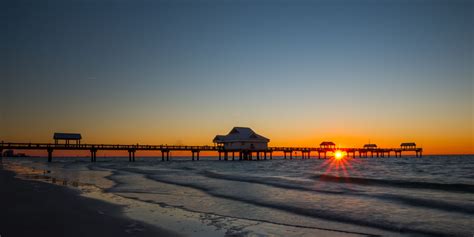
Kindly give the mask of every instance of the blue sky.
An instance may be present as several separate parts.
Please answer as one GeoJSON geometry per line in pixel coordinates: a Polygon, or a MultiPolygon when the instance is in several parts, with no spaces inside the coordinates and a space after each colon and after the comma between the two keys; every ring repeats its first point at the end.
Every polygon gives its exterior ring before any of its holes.
{"type": "Polygon", "coordinates": [[[392,0],[372,1],[248,1],[244,0],[176,1],[113,0],[25,1],[5,1],[1,7],[3,33],[0,39],[2,47],[0,75],[3,83],[1,96],[3,135],[7,139],[48,139],[53,130],[87,131],[98,140],[105,140],[104,133],[119,130],[135,139],[160,143],[164,138],[153,138],[152,134],[177,133],[170,142],[180,139],[197,143],[207,141],[188,136],[186,132],[199,133],[201,127],[207,136],[235,125],[256,126],[265,131],[279,131],[283,143],[292,141],[302,134],[332,138],[327,126],[333,127],[334,134],[343,133],[337,127],[356,127],[346,133],[356,134],[360,140],[370,137],[412,138],[423,140],[423,134],[437,130],[451,139],[462,139],[468,146],[473,133],[473,1],[396,1],[392,0]],[[385,135],[377,134],[380,127],[385,135]]]}

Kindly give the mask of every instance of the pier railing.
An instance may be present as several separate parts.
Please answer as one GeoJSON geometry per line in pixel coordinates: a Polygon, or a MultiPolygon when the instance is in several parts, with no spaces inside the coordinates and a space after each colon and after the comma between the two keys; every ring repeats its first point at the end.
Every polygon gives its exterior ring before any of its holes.
{"type": "Polygon", "coordinates": [[[162,155],[162,160],[169,160],[169,155],[170,151],[190,151],[194,160],[195,155],[199,161],[199,153],[202,151],[214,151],[219,153],[219,157],[224,153],[224,157],[228,157],[228,153],[233,153],[238,152],[241,159],[242,153],[245,155],[255,153],[258,158],[260,154],[264,154],[264,158],[268,154],[272,157],[272,152],[282,152],[286,159],[287,155],[292,159],[294,152],[300,152],[302,159],[311,157],[311,152],[316,152],[320,159],[322,153],[326,158],[328,153],[333,153],[339,150],[347,153],[348,156],[356,157],[356,152],[359,153],[359,157],[366,157],[370,156],[383,157],[389,157],[392,152],[398,157],[401,156],[402,152],[407,152],[411,151],[415,153],[417,157],[421,157],[423,149],[415,147],[405,148],[407,147],[395,148],[352,148],[330,147],[271,147],[261,150],[250,149],[246,150],[227,150],[221,146],[206,145],[198,146],[176,145],[149,145],[131,144],[127,145],[119,144],[73,144],[39,143],[22,143],[0,142],[0,156],[2,155],[2,151],[6,149],[17,150],[46,150],[48,153],[48,161],[52,161],[52,154],[54,150],[89,150],[91,153],[91,160],[95,162],[97,150],[102,150],[129,151],[129,161],[135,161],[135,151],[161,151],[162,155]]]}

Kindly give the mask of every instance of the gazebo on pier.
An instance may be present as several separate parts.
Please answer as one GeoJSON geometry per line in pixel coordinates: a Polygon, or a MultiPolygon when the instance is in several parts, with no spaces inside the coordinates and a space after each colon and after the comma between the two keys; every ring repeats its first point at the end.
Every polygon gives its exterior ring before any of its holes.
{"type": "Polygon", "coordinates": [[[334,143],[330,141],[325,141],[320,144],[320,148],[327,149],[335,149],[335,143],[334,143]]]}
{"type": "Polygon", "coordinates": [[[362,147],[365,149],[377,149],[377,145],[375,144],[366,144],[362,147]]]}
{"type": "Polygon", "coordinates": [[[416,144],[412,142],[408,143],[401,143],[401,149],[416,149],[416,144]]]}
{"type": "Polygon", "coordinates": [[[59,141],[64,140],[66,145],[69,145],[71,140],[74,141],[75,141],[76,145],[79,145],[82,138],[81,134],[75,133],[54,133],[53,139],[55,140],[55,144],[59,144],[59,141]]]}

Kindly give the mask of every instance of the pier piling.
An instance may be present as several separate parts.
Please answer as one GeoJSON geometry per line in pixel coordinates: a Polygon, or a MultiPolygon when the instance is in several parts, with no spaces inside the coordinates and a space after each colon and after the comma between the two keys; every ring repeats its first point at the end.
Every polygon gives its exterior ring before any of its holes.
{"type": "Polygon", "coordinates": [[[135,150],[131,149],[127,152],[129,152],[129,162],[135,162],[135,150]]]}
{"type": "Polygon", "coordinates": [[[91,162],[95,162],[96,160],[96,150],[92,149],[90,150],[91,156],[91,162]]]}
{"type": "Polygon", "coordinates": [[[48,162],[52,162],[52,159],[53,155],[52,157],[53,149],[47,149],[48,155],[48,162]]]}
{"type": "Polygon", "coordinates": [[[192,150],[192,161],[196,160],[194,159],[196,158],[199,162],[199,150],[192,150]]]}

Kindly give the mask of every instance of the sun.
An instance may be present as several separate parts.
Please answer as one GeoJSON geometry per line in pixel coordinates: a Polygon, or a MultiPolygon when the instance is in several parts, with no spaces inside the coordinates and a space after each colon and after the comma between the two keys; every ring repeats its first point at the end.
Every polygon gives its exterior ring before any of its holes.
{"type": "Polygon", "coordinates": [[[334,156],[334,157],[336,160],[340,160],[342,159],[344,155],[342,151],[339,150],[335,151],[334,156]]]}

